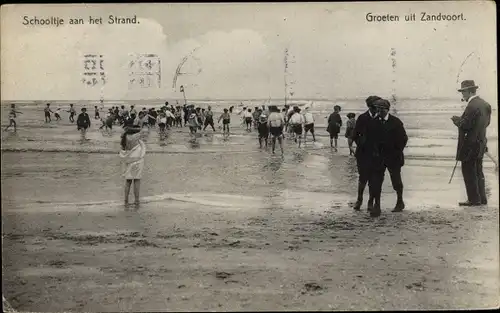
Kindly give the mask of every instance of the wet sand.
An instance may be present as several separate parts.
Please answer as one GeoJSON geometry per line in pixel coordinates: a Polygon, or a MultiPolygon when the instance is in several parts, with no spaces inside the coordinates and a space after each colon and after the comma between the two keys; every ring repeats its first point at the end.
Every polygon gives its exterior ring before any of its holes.
{"type": "Polygon", "coordinates": [[[95,131],[89,134],[91,142],[81,145],[76,142],[78,135],[71,127],[21,129],[17,135],[2,134],[3,293],[13,308],[22,311],[108,311],[342,310],[452,309],[490,308],[499,306],[499,244],[498,175],[489,162],[484,163],[490,205],[476,208],[457,207],[465,194],[460,169],[450,185],[447,180],[455,163],[452,158],[453,150],[429,155],[426,147],[410,146],[408,162],[403,170],[406,210],[401,213],[390,213],[396,199],[388,174],[384,183],[383,212],[381,218],[371,219],[366,211],[355,212],[349,207],[355,198],[357,179],[355,160],[346,156],[347,148],[342,137],[340,153],[329,151],[327,138],[321,136],[318,143],[298,149],[288,142],[284,158],[258,149],[255,134],[246,134],[240,130],[225,143],[217,135],[201,138],[199,147],[188,145],[185,132],[174,133],[167,146],[160,146],[154,134],[148,141],[145,175],[141,188],[142,205],[138,210],[127,210],[122,206],[123,184],[119,171],[117,134],[108,138],[95,131]],[[37,136],[60,139],[37,141],[37,136]]]}

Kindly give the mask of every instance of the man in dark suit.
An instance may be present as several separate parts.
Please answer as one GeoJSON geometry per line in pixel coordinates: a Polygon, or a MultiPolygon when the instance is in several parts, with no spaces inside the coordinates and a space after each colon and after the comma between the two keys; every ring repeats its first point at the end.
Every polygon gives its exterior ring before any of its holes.
{"type": "MultiPolygon", "coordinates": [[[[368,110],[357,117],[352,139],[356,144],[355,158],[356,157],[359,178],[358,183],[358,191],[357,200],[353,208],[355,210],[360,210],[363,200],[363,196],[366,185],[371,175],[372,166],[371,165],[373,157],[373,138],[370,136],[373,134],[372,130],[377,113],[377,109],[373,105],[374,102],[381,99],[379,96],[369,96],[366,100],[368,110]]],[[[371,194],[370,184],[369,187],[369,191],[370,195],[367,207],[369,211],[373,206],[373,198],[371,194]]]]}
{"type": "Polygon", "coordinates": [[[403,199],[403,184],[401,176],[401,169],[404,165],[404,155],[403,151],[406,146],[408,139],[403,123],[399,118],[389,114],[390,105],[389,101],[382,99],[374,102],[374,106],[378,109],[378,117],[376,120],[377,125],[374,131],[374,157],[372,163],[372,173],[370,182],[372,186],[372,194],[374,198],[374,205],[369,214],[373,217],[380,216],[381,212],[380,201],[382,186],[386,168],[389,172],[393,188],[397,194],[397,202],[395,207],[391,212],[401,212],[405,207],[403,199]]]}
{"type": "Polygon", "coordinates": [[[475,85],[474,80],[466,80],[461,83],[461,88],[457,90],[462,93],[462,101],[468,101],[467,107],[461,117],[453,116],[452,121],[458,127],[459,133],[456,160],[461,161],[463,178],[464,179],[468,200],[464,202],[460,202],[459,205],[464,206],[478,206],[487,204],[487,199],[485,189],[485,182],[482,165],[486,147],[486,128],[490,125],[491,111],[491,106],[485,101],[475,94],[479,87],[475,85]]]}

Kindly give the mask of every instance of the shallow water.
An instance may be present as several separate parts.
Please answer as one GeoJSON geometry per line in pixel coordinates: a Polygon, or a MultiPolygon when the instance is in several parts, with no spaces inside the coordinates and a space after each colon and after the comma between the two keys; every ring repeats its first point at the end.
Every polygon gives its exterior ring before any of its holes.
{"type": "MultiPolygon", "coordinates": [[[[357,173],[355,159],[333,154],[328,150],[307,151],[303,150],[290,151],[283,157],[258,150],[239,155],[194,153],[190,154],[147,154],[144,175],[141,184],[141,196],[144,203],[179,202],[195,206],[218,206],[222,209],[252,209],[287,206],[291,205],[321,211],[336,203],[346,204],[355,199],[357,184],[357,173]]],[[[112,205],[115,209],[122,204],[124,180],[121,176],[120,159],[114,154],[56,153],[28,153],[4,152],[2,156],[2,194],[3,210],[85,210],[105,210],[112,205]]],[[[456,171],[452,184],[447,183],[455,162],[447,161],[409,160],[403,170],[403,181],[405,185],[405,196],[409,210],[420,210],[430,206],[440,205],[453,208],[464,193],[460,170],[456,171]]],[[[498,205],[498,177],[493,168],[485,168],[491,206],[498,205]]],[[[391,207],[396,200],[390,182],[387,174],[384,183],[384,204],[391,207]]]]}
{"type": "MultiPolygon", "coordinates": [[[[456,150],[457,130],[449,118],[454,115],[461,115],[465,106],[458,96],[457,99],[400,99],[391,109],[393,114],[397,115],[403,122],[409,136],[407,154],[414,153],[419,156],[439,156],[454,157],[456,150]]],[[[34,135],[36,140],[53,140],[78,137],[73,125],[68,122],[68,113],[63,112],[61,121],[53,122],[49,125],[44,123],[43,114],[44,103],[26,103],[20,102],[17,108],[25,114],[18,116],[18,123],[21,133],[23,128],[30,132],[30,136],[34,135]]],[[[307,104],[314,115],[318,136],[328,136],[326,129],[327,119],[332,110],[334,103],[342,106],[342,116],[345,126],[347,113],[352,112],[358,115],[366,110],[366,105],[363,99],[357,100],[315,101],[297,101],[298,104],[307,104]]],[[[282,100],[273,100],[269,102],[265,100],[246,101],[242,103],[238,101],[204,101],[190,102],[205,108],[210,104],[216,114],[216,120],[224,107],[236,106],[232,115],[231,130],[236,135],[246,135],[241,124],[241,120],[238,114],[244,105],[251,107],[270,104],[282,105],[282,100]]],[[[496,104],[490,101],[493,109],[491,123],[487,131],[489,151],[498,158],[498,112],[496,104]]],[[[108,101],[104,102],[104,108],[122,104],[126,105],[135,104],[138,109],[162,106],[164,102],[155,100],[146,101],[108,101]]],[[[53,111],[59,106],[63,111],[69,107],[68,103],[74,103],[78,112],[81,106],[87,106],[89,115],[93,118],[95,102],[58,101],[51,104],[53,111]]],[[[8,103],[2,101],[2,127],[8,123],[8,103]]],[[[345,145],[343,135],[346,129],[342,128],[340,135],[340,142],[345,145]]],[[[91,131],[95,131],[96,126],[100,126],[102,122],[93,120],[94,124],[91,131]]],[[[2,139],[5,140],[5,133],[2,133],[2,139]]],[[[105,112],[100,112],[103,117],[105,112]]],[[[103,137],[98,135],[96,139],[103,137]]]]}

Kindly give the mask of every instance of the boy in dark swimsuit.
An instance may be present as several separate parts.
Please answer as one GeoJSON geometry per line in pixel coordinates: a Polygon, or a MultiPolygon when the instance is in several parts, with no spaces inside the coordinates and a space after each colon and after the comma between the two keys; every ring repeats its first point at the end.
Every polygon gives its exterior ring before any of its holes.
{"type": "Polygon", "coordinates": [[[336,151],[337,151],[337,141],[339,132],[342,125],[342,120],[340,116],[341,107],[337,105],[335,106],[334,107],[334,112],[329,116],[328,120],[328,124],[327,131],[330,135],[330,144],[332,148],[336,151]],[[335,142],[335,146],[334,147],[333,142],[335,142]]]}
{"type": "Polygon", "coordinates": [[[198,126],[201,131],[201,127],[203,124],[203,119],[201,111],[201,108],[199,107],[198,106],[195,110],[195,112],[197,117],[197,121],[199,126],[198,126]]]}
{"type": "Polygon", "coordinates": [[[259,147],[262,148],[262,141],[266,142],[265,143],[265,146],[267,149],[268,145],[269,131],[269,127],[267,117],[265,114],[261,114],[258,121],[257,122],[257,127],[259,135],[259,147]]]}
{"type": "Polygon", "coordinates": [[[215,133],[215,130],[213,116],[213,111],[211,111],[211,106],[208,106],[208,109],[205,114],[204,128],[202,129],[205,130],[209,124],[212,128],[215,133]]]}
{"type": "Polygon", "coordinates": [[[283,145],[283,130],[285,122],[282,115],[279,110],[276,106],[272,106],[269,108],[271,113],[268,118],[269,131],[272,137],[272,153],[275,154],[276,139],[278,139],[280,145],[282,156],[284,152],[283,145]]]}
{"type": "Polygon", "coordinates": [[[73,104],[70,104],[70,108],[68,112],[70,113],[69,120],[72,123],[74,123],[74,119],[76,112],[75,108],[74,108],[73,104]]]}
{"type": "Polygon", "coordinates": [[[47,103],[46,108],[44,110],[45,117],[45,121],[46,123],[50,123],[51,121],[51,113],[53,113],[50,108],[50,103],[47,103]]]}
{"type": "Polygon", "coordinates": [[[95,106],[95,119],[100,119],[100,115],[99,110],[97,106],[95,106]]]}
{"type": "Polygon", "coordinates": [[[229,136],[230,115],[230,114],[227,109],[225,107],[224,112],[220,117],[218,121],[219,124],[222,119],[223,122],[223,133],[224,137],[227,136],[229,136]]]}

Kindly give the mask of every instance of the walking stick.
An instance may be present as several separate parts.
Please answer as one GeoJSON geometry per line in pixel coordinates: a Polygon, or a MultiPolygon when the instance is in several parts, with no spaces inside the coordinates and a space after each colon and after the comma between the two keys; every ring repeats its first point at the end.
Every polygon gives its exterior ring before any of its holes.
{"type": "Polygon", "coordinates": [[[450,184],[454,175],[456,168],[458,164],[458,160],[457,160],[452,172],[449,182],[449,184],[450,184]]]}

